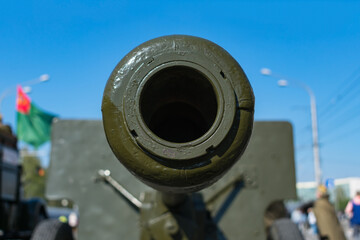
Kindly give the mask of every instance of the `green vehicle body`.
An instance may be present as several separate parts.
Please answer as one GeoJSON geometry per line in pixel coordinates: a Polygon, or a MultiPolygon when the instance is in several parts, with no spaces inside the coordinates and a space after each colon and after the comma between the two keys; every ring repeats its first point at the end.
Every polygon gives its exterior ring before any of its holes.
{"type": "Polygon", "coordinates": [[[103,126],[100,121],[78,120],[60,120],[54,123],[50,166],[47,193],[48,198],[69,198],[79,205],[80,218],[79,239],[255,239],[266,239],[264,218],[266,210],[273,202],[296,198],[292,126],[286,122],[253,122],[254,108],[254,97],[250,83],[240,66],[224,49],[205,39],[182,35],[172,35],[151,40],[137,47],[122,59],[110,76],[105,88],[102,106],[103,126]]]}

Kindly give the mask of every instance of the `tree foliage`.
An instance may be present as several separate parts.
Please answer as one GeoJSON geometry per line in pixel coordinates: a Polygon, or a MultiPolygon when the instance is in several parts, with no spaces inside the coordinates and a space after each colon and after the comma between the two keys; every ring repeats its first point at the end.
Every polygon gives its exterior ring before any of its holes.
{"type": "Polygon", "coordinates": [[[335,209],[338,211],[344,211],[349,200],[350,200],[347,196],[345,192],[343,187],[341,186],[337,186],[335,189],[335,209]]]}
{"type": "Polygon", "coordinates": [[[41,165],[40,160],[37,156],[23,149],[22,168],[23,166],[22,179],[24,190],[24,197],[27,198],[37,197],[44,198],[45,196],[46,171],[41,165]]]}

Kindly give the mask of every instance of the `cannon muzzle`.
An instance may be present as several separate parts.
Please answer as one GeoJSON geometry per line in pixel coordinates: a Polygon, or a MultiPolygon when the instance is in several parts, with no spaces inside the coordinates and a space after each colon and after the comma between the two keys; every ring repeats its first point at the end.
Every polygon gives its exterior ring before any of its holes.
{"type": "Polygon", "coordinates": [[[109,78],[105,88],[102,105],[103,122],[108,143],[117,158],[128,170],[146,184],[160,191],[172,193],[184,193],[197,191],[215,182],[237,161],[245,149],[252,131],[254,108],[254,98],[251,86],[240,65],[224,49],[206,39],[181,35],[173,35],[154,39],[144,43],[134,49],[123,58],[115,68],[109,78]]]}

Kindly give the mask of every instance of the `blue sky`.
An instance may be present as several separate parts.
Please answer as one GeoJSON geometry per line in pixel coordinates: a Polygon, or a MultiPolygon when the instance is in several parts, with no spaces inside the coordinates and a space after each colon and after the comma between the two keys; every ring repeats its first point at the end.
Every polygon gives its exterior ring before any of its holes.
{"type": "MultiPolygon", "coordinates": [[[[308,85],[316,95],[319,116],[320,154],[324,178],[360,177],[360,146],[359,142],[360,126],[360,1],[145,1],[29,1],[6,1],[0,2],[0,93],[21,82],[32,80],[45,73],[51,76],[51,81],[33,86],[30,96],[39,107],[68,119],[101,119],[100,109],[103,90],[108,77],[119,60],[140,43],[156,37],[172,34],[186,34],[206,38],[225,48],[242,66],[252,84],[256,98],[255,120],[286,120],[294,124],[297,178],[301,182],[314,180],[312,150],[309,97],[303,89],[289,87],[280,89],[276,84],[278,79],[260,75],[260,68],[267,67],[283,78],[300,81],[308,85]]],[[[5,122],[15,126],[15,95],[10,95],[2,101],[1,110],[5,122]]],[[[41,150],[47,152],[48,145],[41,150]]]]}

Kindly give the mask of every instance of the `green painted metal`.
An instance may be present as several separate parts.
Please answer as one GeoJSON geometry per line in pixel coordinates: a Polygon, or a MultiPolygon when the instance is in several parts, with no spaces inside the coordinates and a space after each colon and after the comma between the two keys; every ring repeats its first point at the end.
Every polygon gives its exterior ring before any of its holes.
{"type": "Polygon", "coordinates": [[[59,120],[52,125],[52,138],[51,157],[46,188],[46,195],[48,199],[69,199],[75,202],[79,209],[79,224],[78,235],[80,240],[119,239],[139,239],[139,235],[138,212],[135,211],[127,201],[109,186],[101,181],[96,181],[99,169],[109,169],[113,177],[127,188],[138,199],[142,192],[149,191],[149,187],[139,181],[128,172],[117,160],[107,143],[101,120],[59,120]]]}
{"type": "Polygon", "coordinates": [[[199,239],[214,240],[225,239],[218,236],[222,234],[221,233],[211,219],[205,205],[201,194],[197,193],[190,194],[183,198],[182,197],[182,202],[170,207],[164,201],[163,193],[156,191],[144,193],[142,201],[147,207],[142,207],[140,214],[140,222],[141,230],[140,240],[152,240],[154,239],[169,240],[179,239],[184,240],[192,240],[199,239]]]}
{"type": "Polygon", "coordinates": [[[293,129],[289,122],[254,122],[254,128],[250,142],[240,161],[222,178],[218,182],[202,191],[207,206],[213,217],[221,216],[217,222],[219,227],[227,237],[226,239],[261,240],[266,239],[265,231],[264,214],[269,205],[275,201],[289,199],[296,199],[296,184],[294,154],[293,129]],[[224,201],[229,198],[229,194],[234,193],[236,185],[230,183],[239,178],[244,180],[244,187],[236,194],[223,215],[219,214],[219,210],[224,206],[224,201]]]}
{"type": "Polygon", "coordinates": [[[154,39],[142,44],[126,55],[114,69],[106,85],[102,104],[103,122],[107,139],[116,157],[129,171],[151,187],[164,192],[182,193],[199,191],[217,181],[239,158],[247,146],[252,130],[254,107],[254,97],[251,86],[239,64],[221,47],[205,39],[182,35],[173,35],[154,39]]]}
{"type": "MultiPolygon", "coordinates": [[[[46,190],[47,197],[51,199],[67,198],[73,200],[79,207],[79,224],[78,235],[80,240],[117,239],[140,239],[141,227],[139,215],[123,197],[106,184],[95,181],[99,169],[109,169],[113,178],[120,183],[133,195],[139,199],[145,201],[147,194],[151,189],[130,174],[127,169],[118,162],[107,143],[101,121],[79,120],[60,120],[53,125],[51,159],[46,190]]],[[[219,216],[218,225],[226,239],[261,240],[266,239],[265,235],[264,214],[266,208],[275,200],[296,199],[294,156],[293,138],[291,124],[287,122],[255,122],[251,139],[241,159],[217,182],[210,187],[201,191],[207,207],[213,217],[219,216]],[[233,200],[228,205],[222,216],[219,211],[232,193],[236,193],[233,200]],[[236,183],[239,179],[243,179],[245,184],[243,188],[236,192],[236,183]]]]}

